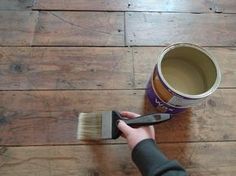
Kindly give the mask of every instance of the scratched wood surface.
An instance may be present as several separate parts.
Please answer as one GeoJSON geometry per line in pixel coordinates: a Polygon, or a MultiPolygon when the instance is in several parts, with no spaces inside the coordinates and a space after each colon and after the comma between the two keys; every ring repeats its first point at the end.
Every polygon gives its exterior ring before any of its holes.
{"type": "Polygon", "coordinates": [[[213,10],[214,6],[214,2],[210,0],[201,0],[197,1],[191,0],[175,0],[170,2],[169,0],[150,0],[146,1],[140,0],[118,0],[120,1],[114,0],[89,0],[91,1],[83,0],[66,0],[68,1],[60,0],[49,0],[51,1],[43,0],[37,0],[33,8],[35,9],[46,10],[90,10],[113,11],[155,11],[174,12],[178,11],[185,12],[210,12],[213,10]]]}
{"type": "Polygon", "coordinates": [[[236,131],[235,105],[236,101],[236,77],[235,73],[236,59],[236,2],[232,0],[152,0],[148,1],[142,0],[92,0],[88,1],[84,0],[0,0],[0,134],[0,175],[9,176],[55,176],[64,175],[73,176],[98,175],[102,176],[113,175],[140,175],[137,169],[132,162],[129,149],[124,139],[112,140],[98,143],[77,141],[78,113],[104,110],[128,110],[143,114],[157,111],[151,106],[145,94],[145,87],[158,56],[164,47],[175,42],[187,42],[199,44],[207,49],[218,61],[222,74],[222,81],[219,89],[201,104],[179,115],[166,123],[156,126],[156,140],[160,145],[161,150],[171,159],[177,159],[187,170],[193,176],[235,176],[236,170],[236,155],[235,151],[236,131]]]}
{"type": "MultiPolygon", "coordinates": [[[[146,0],[148,1],[140,0],[118,0],[120,1],[114,0],[89,0],[91,1],[83,0],[66,0],[68,1],[60,0],[37,0],[33,5],[33,9],[38,10],[79,10],[112,11],[147,11],[170,12],[182,12],[205,13],[236,13],[236,6],[234,0],[197,0],[199,1],[191,0],[146,0]]],[[[7,2],[3,3],[4,4],[7,2]]]]}
{"type": "Polygon", "coordinates": [[[235,26],[236,16],[233,14],[189,14],[187,15],[183,13],[179,14],[169,13],[149,13],[145,12],[141,13],[133,12],[126,12],[126,41],[127,45],[134,45],[138,46],[142,45],[151,46],[153,45],[158,46],[163,46],[168,45],[173,43],[184,42],[192,42],[204,46],[236,46],[236,24],[235,26]]]}
{"type": "Polygon", "coordinates": [[[34,4],[34,1],[32,0],[1,0],[0,3],[0,10],[31,10],[34,4]]]}
{"type": "MultiPolygon", "coordinates": [[[[0,90],[25,90],[69,89],[131,89],[134,87],[144,89],[149,78],[151,72],[158,56],[164,48],[162,47],[141,47],[137,48],[99,47],[94,48],[84,47],[36,47],[32,48],[26,47],[2,47],[0,50],[0,90]],[[132,53],[134,58],[134,73],[133,75],[132,53]]],[[[236,73],[235,69],[236,65],[236,48],[214,48],[206,48],[217,60],[221,69],[222,77],[221,88],[231,88],[236,87],[236,73]]]]}
{"type": "Polygon", "coordinates": [[[54,12],[50,11],[50,12],[41,11],[39,14],[39,19],[35,30],[35,34],[33,44],[36,45],[53,46],[51,45],[68,46],[110,46],[124,46],[124,13],[120,12],[115,12],[111,13],[107,12],[64,12],[60,11],[54,12]]]}
{"type": "Polygon", "coordinates": [[[32,42],[34,36],[35,28],[38,18],[38,12],[34,11],[0,11],[0,39],[0,46],[29,46],[33,43],[32,42]]]}
{"type": "MultiPolygon", "coordinates": [[[[122,176],[126,175],[130,176],[132,175],[139,176],[140,174],[132,163],[129,155],[126,154],[130,152],[127,145],[121,145],[92,145],[70,146],[20,147],[6,147],[0,148],[0,175],[7,175],[28,176],[37,175],[49,176],[54,175],[69,175],[74,176],[95,175],[113,175],[122,176]]],[[[230,176],[235,174],[236,170],[235,166],[236,162],[235,142],[221,143],[210,142],[208,143],[186,143],[164,144],[160,144],[161,151],[162,149],[169,159],[177,159],[184,164],[190,175],[197,176],[230,176]]]]}
{"type": "MultiPolygon", "coordinates": [[[[114,109],[119,111],[122,110],[128,110],[143,114],[146,113],[155,112],[146,97],[144,90],[102,90],[96,91],[83,90],[79,91],[36,91],[31,92],[27,91],[14,91],[0,92],[1,99],[0,110],[0,145],[37,145],[60,144],[71,144],[80,143],[77,139],[77,126],[78,122],[77,117],[80,112],[88,112],[114,109]]],[[[229,141],[236,140],[235,126],[236,122],[235,114],[236,112],[234,107],[236,99],[231,97],[236,93],[235,89],[219,90],[206,101],[202,104],[178,116],[169,122],[158,126],[156,131],[158,142],[192,142],[215,141],[229,141]]],[[[108,141],[114,143],[124,142],[125,141],[108,141]]]]}
{"type": "Polygon", "coordinates": [[[133,74],[132,53],[132,49],[126,48],[109,47],[103,48],[91,48],[87,47],[79,48],[77,47],[73,48],[51,47],[47,48],[41,47],[36,47],[32,48],[26,47],[19,47],[15,48],[11,47],[4,47],[0,49],[0,90],[17,90],[62,89],[131,89],[133,86],[133,74]]]}
{"type": "Polygon", "coordinates": [[[215,12],[220,13],[236,13],[236,5],[234,0],[216,0],[215,3],[215,12]]]}

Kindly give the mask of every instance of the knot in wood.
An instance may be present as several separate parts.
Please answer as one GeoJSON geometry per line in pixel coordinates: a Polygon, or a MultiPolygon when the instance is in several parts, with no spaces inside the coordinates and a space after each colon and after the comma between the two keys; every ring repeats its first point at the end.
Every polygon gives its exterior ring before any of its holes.
{"type": "Polygon", "coordinates": [[[213,107],[217,106],[216,105],[216,102],[214,100],[210,99],[209,98],[208,103],[209,105],[213,107]]]}
{"type": "Polygon", "coordinates": [[[15,63],[11,65],[10,66],[10,70],[15,73],[22,73],[24,70],[24,65],[19,63],[15,63]]]}
{"type": "Polygon", "coordinates": [[[5,116],[1,114],[0,115],[0,125],[3,124],[5,124],[7,121],[5,116]]]}

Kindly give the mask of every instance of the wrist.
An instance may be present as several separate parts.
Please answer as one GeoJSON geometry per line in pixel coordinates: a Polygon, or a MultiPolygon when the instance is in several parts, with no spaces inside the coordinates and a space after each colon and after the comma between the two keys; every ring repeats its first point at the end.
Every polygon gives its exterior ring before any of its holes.
{"type": "Polygon", "coordinates": [[[132,159],[136,165],[139,169],[143,176],[144,175],[153,175],[153,171],[157,168],[158,168],[165,164],[168,160],[165,156],[159,149],[156,143],[155,144],[155,140],[149,138],[139,142],[134,148],[132,151],[132,159]]]}
{"type": "Polygon", "coordinates": [[[140,144],[144,141],[146,140],[150,140],[154,142],[155,144],[155,140],[153,138],[149,137],[146,137],[138,139],[136,137],[136,141],[132,142],[132,140],[129,144],[129,146],[132,151],[140,144]]]}

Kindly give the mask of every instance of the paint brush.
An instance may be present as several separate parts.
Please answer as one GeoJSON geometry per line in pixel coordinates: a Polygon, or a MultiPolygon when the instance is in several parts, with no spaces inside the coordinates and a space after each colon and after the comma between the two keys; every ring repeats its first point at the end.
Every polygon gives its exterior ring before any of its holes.
{"type": "Polygon", "coordinates": [[[157,124],[168,120],[171,119],[171,114],[162,113],[158,113],[141,116],[137,117],[138,118],[127,119],[123,118],[118,112],[114,111],[103,111],[103,112],[81,113],[79,115],[78,120],[79,118],[78,129],[77,138],[81,140],[89,140],[116,139],[122,134],[120,130],[119,130],[117,126],[117,122],[118,120],[122,120],[127,124],[132,127],[146,126],[151,125],[157,124]]]}

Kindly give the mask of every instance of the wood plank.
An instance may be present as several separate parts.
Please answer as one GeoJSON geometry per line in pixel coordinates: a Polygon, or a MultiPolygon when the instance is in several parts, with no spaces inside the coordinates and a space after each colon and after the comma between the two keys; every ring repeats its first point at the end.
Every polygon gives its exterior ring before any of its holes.
{"type": "Polygon", "coordinates": [[[235,0],[215,0],[215,4],[214,11],[218,13],[236,13],[236,5],[235,0]]]}
{"type": "MultiPolygon", "coordinates": [[[[155,112],[154,108],[150,104],[145,95],[145,90],[103,90],[97,91],[92,91],[1,91],[0,94],[1,99],[0,104],[0,145],[26,145],[67,144],[82,144],[76,139],[77,125],[77,115],[81,112],[89,112],[107,110],[127,110],[136,112],[141,114],[155,112]]],[[[226,90],[219,90],[211,96],[202,104],[195,107],[192,111],[188,111],[179,115],[168,122],[157,126],[156,134],[158,142],[176,142],[180,141],[184,142],[195,141],[227,141],[236,140],[236,120],[235,116],[236,112],[234,106],[236,103],[236,89],[228,89],[226,90]]],[[[123,141],[118,140],[116,141],[108,141],[108,143],[122,143],[123,141]]]]}
{"type": "Polygon", "coordinates": [[[34,11],[0,11],[0,39],[0,46],[30,46],[32,43],[35,28],[38,18],[38,12],[34,11]]]}
{"type": "Polygon", "coordinates": [[[124,46],[124,13],[118,12],[111,13],[107,12],[63,12],[59,11],[55,12],[51,12],[41,11],[39,14],[39,20],[36,29],[33,45],[38,45],[51,46],[55,45],[66,46],[124,46]]]}
{"type": "Polygon", "coordinates": [[[33,0],[1,0],[0,3],[0,10],[31,10],[31,9],[33,6],[33,0]]]}
{"type": "Polygon", "coordinates": [[[127,45],[136,46],[144,45],[147,46],[163,46],[178,42],[184,42],[195,43],[204,46],[236,46],[236,27],[235,23],[236,19],[236,16],[232,14],[188,14],[158,13],[154,13],[126,12],[126,27],[127,31],[126,36],[126,41],[127,45]]]}
{"type": "Polygon", "coordinates": [[[0,90],[18,90],[61,89],[131,89],[133,86],[133,73],[132,54],[132,50],[128,48],[120,48],[116,47],[106,48],[98,48],[78,47],[74,48],[68,47],[64,48],[60,47],[55,48],[53,47],[46,48],[42,47],[26,48],[28,47],[2,47],[0,50],[0,90]]]}
{"type": "MultiPolygon", "coordinates": [[[[85,47],[79,48],[68,47],[64,48],[38,48],[4,47],[0,49],[0,90],[26,90],[53,89],[129,89],[133,88],[133,81],[131,49],[125,48],[89,48],[85,47]]],[[[135,88],[145,88],[148,80],[156,61],[156,59],[163,49],[162,47],[146,47],[142,48],[134,48],[134,52],[135,88]]],[[[221,87],[225,88],[236,87],[236,74],[235,70],[236,64],[235,62],[236,52],[235,48],[206,48],[217,59],[222,71],[222,78],[221,87]]]]}
{"type": "Polygon", "coordinates": [[[129,9],[135,11],[150,11],[169,12],[196,12],[198,13],[211,12],[213,4],[213,1],[211,0],[200,0],[198,1],[190,0],[148,0],[150,1],[141,0],[131,0],[129,9]]]}
{"type": "MultiPolygon", "coordinates": [[[[68,175],[72,176],[95,175],[110,175],[110,174],[119,176],[128,175],[141,175],[131,160],[130,151],[126,145],[82,145],[80,146],[56,146],[34,147],[13,147],[1,148],[0,159],[0,174],[6,176],[21,176],[42,175],[46,176],[55,175],[68,175]]],[[[202,176],[233,176],[236,171],[236,166],[235,168],[236,161],[235,142],[217,143],[209,142],[211,143],[186,143],[164,144],[160,145],[161,150],[171,159],[177,159],[187,170],[190,175],[197,176],[201,175],[202,176]]]]}
{"type": "Polygon", "coordinates": [[[172,1],[166,0],[147,0],[149,1],[141,0],[118,0],[120,1],[114,0],[89,0],[91,1],[83,0],[66,0],[68,1],[60,0],[49,0],[51,1],[43,0],[37,0],[36,5],[35,3],[34,9],[41,10],[88,10],[111,11],[150,11],[173,12],[211,12],[213,5],[213,0],[201,0],[197,1],[191,0],[180,0],[176,1],[176,0],[172,1]]]}
{"type": "Polygon", "coordinates": [[[142,111],[141,107],[146,102],[143,100],[144,94],[138,94],[134,91],[112,91],[102,90],[100,91],[36,91],[14,91],[0,92],[1,101],[0,102],[0,119],[1,124],[0,129],[0,145],[11,144],[21,145],[62,144],[79,143],[76,137],[78,120],[77,119],[79,112],[90,112],[94,111],[115,109],[119,110],[128,108],[129,109],[138,110],[142,111]],[[6,103],[10,100],[14,100],[15,105],[6,103]],[[26,105],[19,105],[25,101],[26,105]],[[131,103],[135,101],[135,105],[131,103]]]}
{"type": "MultiPolygon", "coordinates": [[[[134,47],[133,50],[134,62],[134,66],[135,88],[145,88],[155,64],[156,64],[157,58],[161,53],[164,48],[162,47],[134,47]]],[[[210,47],[206,48],[213,57],[217,60],[221,70],[222,78],[221,84],[220,87],[223,88],[236,87],[236,70],[235,72],[236,64],[236,48],[231,47],[225,48],[210,47]]]]}
{"type": "Polygon", "coordinates": [[[37,0],[37,1],[34,6],[33,9],[38,10],[85,10],[104,11],[121,11],[128,10],[128,7],[129,1],[125,0],[118,0],[120,1],[114,0],[92,0],[88,1],[84,0],[66,0],[68,1],[60,0],[49,0],[51,1],[43,0],[37,0]]]}
{"type": "Polygon", "coordinates": [[[31,10],[33,6],[33,1],[31,0],[22,0],[24,1],[20,0],[1,0],[0,3],[0,10],[31,10]]]}

